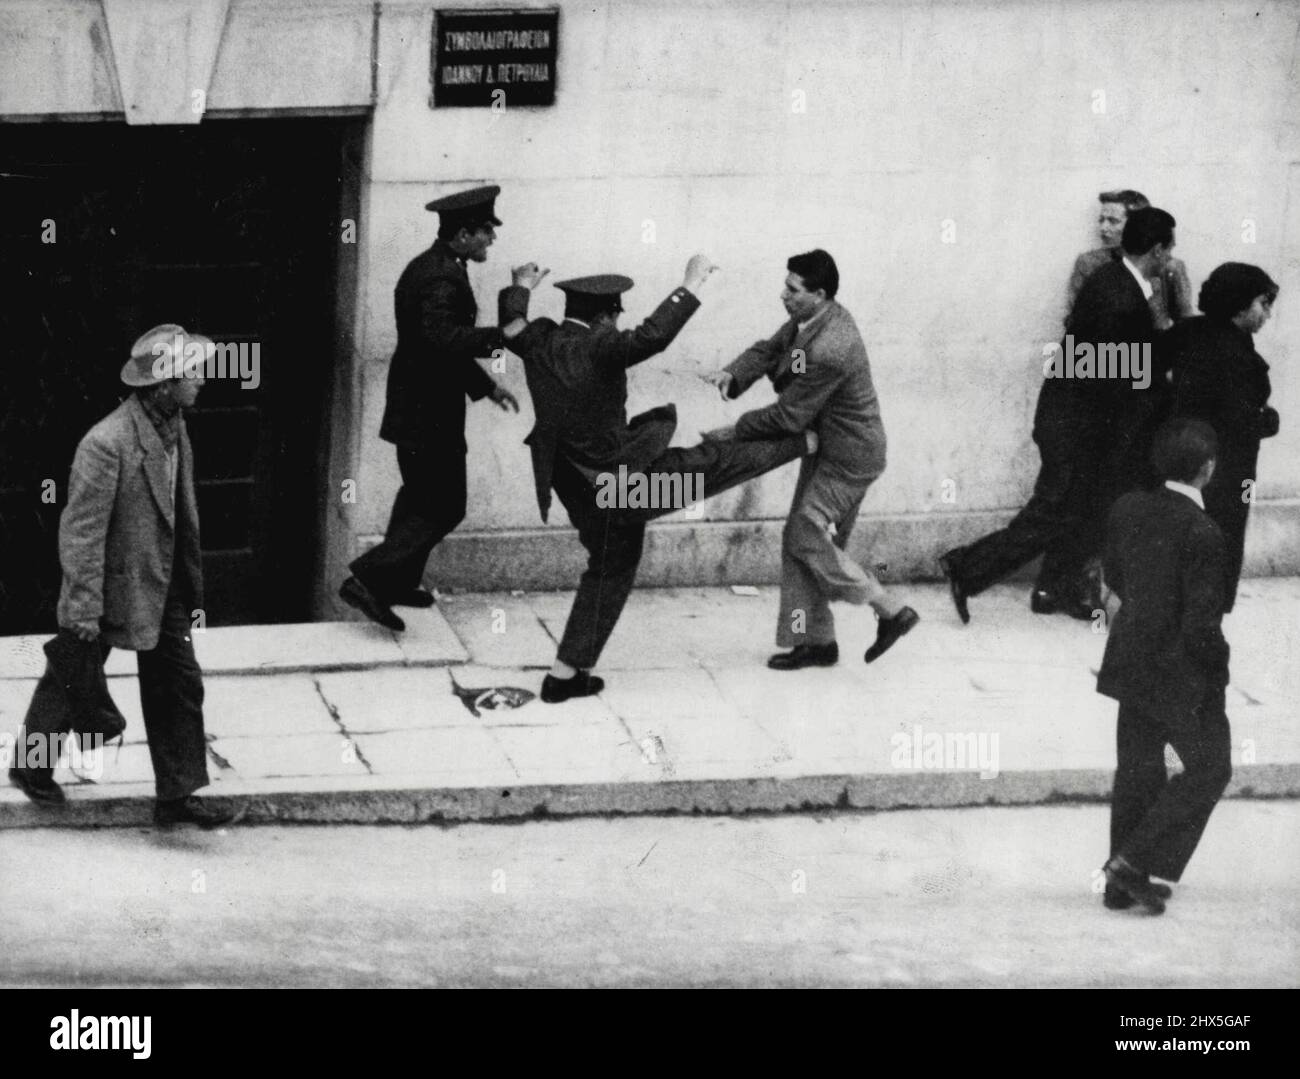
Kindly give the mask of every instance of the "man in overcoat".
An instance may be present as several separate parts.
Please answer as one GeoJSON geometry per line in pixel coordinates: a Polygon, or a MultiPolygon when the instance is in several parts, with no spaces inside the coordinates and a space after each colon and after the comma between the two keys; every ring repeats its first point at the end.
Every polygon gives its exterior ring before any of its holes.
{"type": "MultiPolygon", "coordinates": [[[[101,663],[113,647],[136,651],[141,704],[156,786],[155,822],[163,826],[191,823],[210,828],[230,822],[236,814],[208,805],[193,793],[209,783],[203,713],[204,685],[191,638],[193,620],[203,609],[202,565],[192,452],[182,412],[196,401],[213,343],[174,324],[163,324],[138,338],[120,377],[135,392],[82,438],[72,464],[66,505],[59,522],[59,552],[63,576],[57,614],[60,631],[99,645],[101,663]]],[[[63,805],[66,796],[52,777],[61,741],[76,719],[66,686],[48,665],[28,708],[22,745],[26,758],[9,772],[11,781],[40,805],[63,805]]]]}
{"type": "Polygon", "coordinates": [[[674,405],[661,406],[627,420],[627,369],[665,350],[700,305],[696,293],[714,268],[704,255],[695,255],[688,264],[684,280],[636,330],[617,330],[622,296],[634,283],[621,275],[602,275],[557,283],[566,296],[565,320],[559,325],[548,319],[526,322],[527,290],[517,286],[502,291],[500,319],[512,350],[522,358],[537,420],[529,439],[541,518],[547,519],[552,489],[559,496],[589,557],[552,668],[542,683],[541,699],[551,704],[600,692],[604,680],[590,674],[616,624],[633,586],[648,522],[743,483],[804,454],[816,443],[801,432],[775,434],[769,439],[747,443],[707,440],[695,447],[668,447],[677,425],[674,405]]]}
{"type": "Polygon", "coordinates": [[[1096,690],[1119,701],[1117,728],[1117,765],[1111,804],[1110,857],[1105,867],[1107,908],[1123,908],[1140,902],[1150,913],[1161,913],[1172,890],[1149,878],[1178,882],[1231,775],[1231,738],[1225,703],[1230,648],[1223,635],[1225,539],[1203,507],[1202,492],[1214,473],[1217,442],[1213,429],[1201,420],[1176,417],[1157,431],[1152,457],[1163,486],[1122,496],[1109,515],[1103,559],[1106,578],[1122,602],[1110,626],[1096,690]],[[1182,773],[1169,780],[1165,762],[1166,745],[1172,746],[1184,767],[1182,773]]]}
{"type": "Polygon", "coordinates": [[[780,671],[837,663],[838,649],[830,600],[869,603],[877,614],[877,638],[863,656],[872,663],[920,620],[916,612],[893,596],[876,577],[844,553],[866,491],[885,468],[886,439],[865,346],[851,314],[835,300],[840,279],[833,257],[820,249],[789,258],[782,301],[790,318],[767,340],[756,343],[720,372],[707,377],[727,399],[736,397],[766,375],[779,393],[776,402],[744,414],[724,435],[743,441],[779,437],[805,431],[818,434],[819,452],[804,459],[783,536],[781,586],[776,643],[792,650],[771,656],[767,665],[780,671]]]}
{"type": "MultiPolygon", "coordinates": [[[[340,587],[340,598],[378,623],[400,633],[406,626],[391,606],[429,607],[435,600],[420,584],[431,550],[465,518],[467,494],[465,423],[466,401],[488,397],[503,410],[519,411],[516,399],[475,360],[492,356],[504,343],[499,327],[476,327],[477,307],[466,269],[468,261],[485,262],[501,221],[495,216],[495,200],[501,189],[491,184],[429,202],[426,209],[440,213],[438,237],[432,246],[409,263],[396,285],[395,302],[398,343],[388,372],[386,404],[379,437],[395,445],[402,484],[395,499],[384,541],[351,562],[351,574],[340,587]]],[[[527,268],[513,271],[517,283],[527,268]]]]}

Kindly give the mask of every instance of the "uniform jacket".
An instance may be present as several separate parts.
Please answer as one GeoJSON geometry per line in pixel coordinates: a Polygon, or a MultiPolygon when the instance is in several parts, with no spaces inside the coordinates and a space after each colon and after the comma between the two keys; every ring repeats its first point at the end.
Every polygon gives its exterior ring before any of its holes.
{"type": "MultiPolygon", "coordinates": [[[[555,457],[562,454],[590,478],[602,471],[616,472],[621,464],[635,471],[650,463],[668,447],[677,426],[674,406],[664,405],[628,420],[626,412],[627,369],[665,350],[699,306],[699,300],[686,288],[677,288],[636,330],[593,329],[572,320],[557,324],[548,318],[534,321],[508,345],[522,359],[536,416],[535,427],[526,440],[531,450],[538,501],[543,521],[548,517],[555,457]]],[[[514,288],[501,292],[502,319],[507,319],[514,288]]]]}
{"type": "Polygon", "coordinates": [[[1218,526],[1188,496],[1161,486],[1151,491],[1136,491],[1119,498],[1109,516],[1103,561],[1107,584],[1121,597],[1122,606],[1110,625],[1097,685],[1098,693],[1139,706],[1174,728],[1196,722],[1196,711],[1207,692],[1215,692],[1228,684],[1229,647],[1221,631],[1224,597],[1224,538],[1218,526]]]}
{"type": "Polygon", "coordinates": [[[851,479],[873,479],[885,469],[886,440],[865,346],[852,315],[833,299],[801,332],[792,318],[769,339],[754,344],[725,368],[733,377],[731,396],[737,396],[765,374],[780,395],[771,405],[742,414],[735,426],[737,439],[748,440],[777,438],[811,429],[819,436],[818,466],[827,466],[851,479]]]}
{"type": "Polygon", "coordinates": [[[418,449],[434,448],[464,454],[465,397],[477,400],[491,393],[495,384],[474,358],[489,356],[505,342],[496,327],[475,328],[477,308],[464,264],[442,239],[409,263],[396,286],[395,302],[398,343],[388,373],[386,406],[379,437],[402,446],[418,449]]]}
{"type": "Polygon", "coordinates": [[[182,419],[180,432],[175,503],[173,507],[167,453],[152,423],[133,394],[82,438],[72,463],[67,504],[59,522],[59,548],[63,579],[57,614],[60,626],[98,618],[103,641],[113,647],[145,651],[156,647],[172,573],[181,573],[182,594],[190,610],[202,607],[202,566],[191,445],[182,419]]]}

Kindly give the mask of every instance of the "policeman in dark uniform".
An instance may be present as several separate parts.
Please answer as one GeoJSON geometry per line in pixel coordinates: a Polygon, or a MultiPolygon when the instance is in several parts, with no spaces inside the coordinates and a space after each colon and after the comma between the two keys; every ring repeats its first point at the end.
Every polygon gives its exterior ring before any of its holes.
{"type": "MultiPolygon", "coordinates": [[[[477,309],[466,271],[467,261],[485,262],[500,222],[493,210],[500,187],[493,185],[453,194],[425,205],[440,215],[439,234],[433,246],[410,262],[397,282],[395,300],[398,343],[388,374],[386,407],[379,436],[396,445],[401,481],[384,541],[351,563],[352,575],[341,586],[340,598],[391,630],[403,631],[405,624],[391,609],[393,604],[428,608],[434,597],[419,585],[431,550],[463,520],[466,511],[465,400],[488,397],[502,409],[518,411],[518,401],[475,361],[503,346],[502,332],[496,327],[476,328],[477,309]]],[[[531,263],[512,272],[516,284],[530,289],[541,279],[531,263]]]]}
{"type": "Polygon", "coordinates": [[[527,291],[516,286],[502,291],[500,317],[510,349],[522,358],[537,420],[529,439],[542,518],[547,517],[552,489],[557,493],[589,556],[553,667],[543,682],[541,700],[553,703],[600,692],[604,681],[589,674],[614,628],[632,588],[642,551],[646,523],[655,518],[688,506],[655,495],[693,490],[695,500],[710,497],[815,450],[816,435],[802,433],[751,442],[709,440],[690,448],[668,448],[677,424],[674,405],[661,406],[627,420],[627,369],[665,350],[700,305],[695,293],[715,268],[704,255],[695,255],[688,264],[684,280],[636,330],[617,330],[622,296],[634,283],[626,276],[604,275],[559,282],[566,297],[565,319],[560,325],[546,318],[526,323],[527,291]],[[655,494],[638,501],[636,486],[655,494]]]}

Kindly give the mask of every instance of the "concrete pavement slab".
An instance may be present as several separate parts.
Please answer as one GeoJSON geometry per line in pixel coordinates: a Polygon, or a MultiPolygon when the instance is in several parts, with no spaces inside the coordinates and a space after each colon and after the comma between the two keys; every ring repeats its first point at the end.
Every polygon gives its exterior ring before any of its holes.
{"type": "MultiPolygon", "coordinates": [[[[777,590],[741,597],[726,589],[674,589],[634,594],[618,630],[624,640],[598,668],[608,682],[602,695],[554,705],[484,708],[475,717],[454,691],[510,686],[538,693],[544,672],[505,662],[541,654],[542,641],[509,645],[489,628],[496,613],[545,633],[540,619],[567,617],[570,594],[458,596],[430,623],[416,610],[411,639],[437,640],[437,625],[470,627],[464,648],[402,647],[377,627],[350,623],[299,642],[329,645],[302,653],[302,663],[318,657],[327,670],[287,672],[277,665],[293,658],[281,647],[266,666],[208,672],[206,709],[213,759],[211,792],[256,791],[255,820],[453,820],[586,812],[733,812],[837,805],[886,807],[1105,799],[1113,775],[1115,703],[1095,694],[1095,671],[1106,638],[1087,623],[1030,614],[1022,585],[998,586],[979,598],[973,625],[958,624],[943,585],[904,585],[899,590],[922,613],[923,623],[875,665],[861,662],[861,648],[876,632],[869,609],[836,606],[842,659],[836,668],[777,673],[766,668],[777,590]],[[379,643],[374,662],[356,667],[341,661],[336,644],[359,636],[379,643]]],[[[1228,704],[1234,739],[1234,777],[1230,795],[1300,796],[1300,726],[1297,722],[1300,583],[1255,581],[1226,627],[1235,655],[1228,704]]],[[[77,785],[71,824],[147,820],[147,810],[116,796],[140,788],[151,798],[151,776],[133,677],[114,677],[110,686],[130,724],[123,765],[114,771],[110,749],[100,783],[77,785]]],[[[0,677],[0,723],[16,732],[35,681],[0,677]]],[[[32,826],[19,794],[0,782],[0,826],[32,826]]],[[[229,662],[248,663],[275,627],[249,627],[249,641],[228,650],[229,662]]]]}
{"type": "Polygon", "coordinates": [[[361,775],[368,771],[357,752],[355,743],[341,732],[333,734],[305,734],[243,738],[222,738],[209,743],[209,751],[227,762],[237,776],[252,778],[263,777],[338,776],[361,775]]]}
{"type": "Polygon", "coordinates": [[[490,732],[478,726],[460,726],[372,733],[367,732],[356,735],[356,743],[372,773],[380,775],[443,776],[456,774],[487,773],[494,777],[492,782],[517,781],[518,777],[501,745],[490,732]]]}
{"type": "Polygon", "coordinates": [[[549,667],[555,656],[556,641],[542,623],[527,597],[517,597],[504,592],[480,596],[447,596],[439,600],[439,607],[474,663],[486,666],[521,668],[536,666],[549,667]]]}
{"type": "Polygon", "coordinates": [[[407,627],[404,633],[392,635],[404,662],[415,665],[440,665],[468,660],[470,656],[439,608],[435,606],[427,609],[401,608],[400,614],[407,627]]]}

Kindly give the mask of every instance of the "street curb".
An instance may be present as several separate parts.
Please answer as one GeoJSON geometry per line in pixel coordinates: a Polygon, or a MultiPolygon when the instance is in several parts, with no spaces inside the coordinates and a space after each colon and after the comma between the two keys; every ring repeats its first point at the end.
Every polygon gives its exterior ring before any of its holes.
{"type": "MultiPolygon", "coordinates": [[[[984,780],[975,772],[912,772],[895,775],[829,775],[789,778],[759,777],[738,779],[554,784],[512,787],[418,788],[319,791],[223,792],[204,799],[216,805],[248,804],[244,824],[446,824],[576,817],[673,814],[727,815],[849,809],[874,810],[921,809],[1109,802],[1113,771],[1096,769],[1006,772],[984,780]]],[[[152,826],[153,798],[117,797],[73,798],[66,807],[52,810],[17,801],[0,802],[0,829],[60,827],[81,828],[152,826]]],[[[1224,797],[1245,799],[1300,799],[1300,764],[1239,765],[1224,797]]]]}

